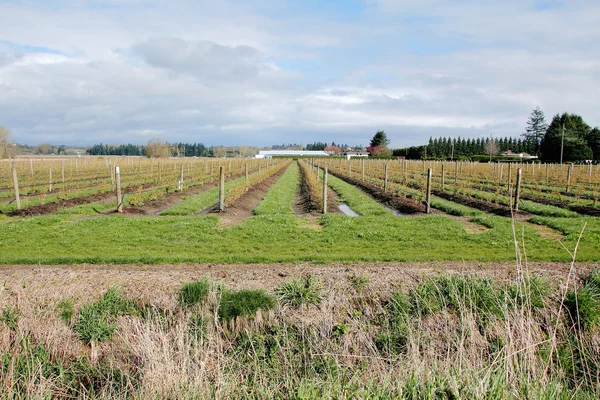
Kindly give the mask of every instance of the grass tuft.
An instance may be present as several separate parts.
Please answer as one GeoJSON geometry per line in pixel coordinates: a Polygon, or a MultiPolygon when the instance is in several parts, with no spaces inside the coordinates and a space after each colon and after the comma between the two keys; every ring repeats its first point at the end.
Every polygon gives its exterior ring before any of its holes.
{"type": "Polygon", "coordinates": [[[223,320],[229,321],[234,319],[239,316],[246,316],[251,317],[255,315],[258,310],[268,310],[274,308],[276,304],[276,299],[263,290],[248,290],[232,291],[224,289],[221,296],[221,300],[218,312],[219,317],[223,320]]]}
{"type": "Polygon", "coordinates": [[[74,313],[74,308],[72,300],[68,299],[63,299],[58,303],[57,308],[59,318],[66,324],[69,325],[71,324],[72,317],[74,313]]]}
{"type": "Polygon", "coordinates": [[[189,306],[202,303],[206,298],[209,293],[210,289],[210,282],[206,276],[201,280],[196,282],[192,282],[184,285],[180,290],[179,297],[180,304],[184,305],[189,306]]]}
{"type": "Polygon", "coordinates": [[[99,301],[88,303],[79,310],[79,317],[73,327],[80,339],[88,343],[105,341],[110,340],[117,326],[116,322],[116,318],[121,315],[128,315],[135,314],[137,310],[135,303],[125,298],[117,287],[111,287],[99,301]]]}
{"type": "Polygon", "coordinates": [[[321,293],[322,289],[322,285],[319,279],[315,276],[311,274],[305,274],[304,276],[298,279],[293,279],[282,284],[276,290],[276,294],[282,304],[291,306],[297,308],[312,304],[317,305],[322,301],[323,297],[321,293]]]}
{"type": "Polygon", "coordinates": [[[9,306],[3,310],[3,311],[0,315],[0,322],[4,323],[10,330],[16,331],[20,314],[19,310],[13,307],[9,306]]]}

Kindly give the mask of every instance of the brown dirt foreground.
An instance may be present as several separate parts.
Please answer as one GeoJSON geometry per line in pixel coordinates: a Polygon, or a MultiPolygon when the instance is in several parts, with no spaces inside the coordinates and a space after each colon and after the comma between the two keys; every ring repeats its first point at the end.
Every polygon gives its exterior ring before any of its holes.
{"type": "MultiPolygon", "coordinates": [[[[4,283],[0,292],[9,291],[3,295],[19,298],[33,294],[41,303],[50,304],[64,298],[71,298],[77,303],[96,296],[114,285],[120,286],[125,293],[140,299],[151,300],[157,297],[169,296],[177,292],[183,283],[199,279],[206,275],[235,289],[247,288],[252,289],[261,288],[270,291],[287,279],[310,272],[322,279],[326,286],[344,288],[348,286],[347,278],[354,274],[361,274],[370,278],[369,285],[381,293],[388,293],[396,287],[407,287],[424,277],[442,273],[486,276],[503,281],[517,277],[515,263],[483,263],[463,262],[401,263],[390,262],[384,263],[330,264],[326,265],[310,264],[209,264],[153,265],[92,265],[58,266],[0,265],[0,280],[4,283]]],[[[529,263],[529,270],[534,274],[544,276],[559,284],[566,279],[570,267],[569,263],[545,263],[529,263]]],[[[595,264],[578,262],[575,266],[578,276],[586,276],[595,264]]]]}

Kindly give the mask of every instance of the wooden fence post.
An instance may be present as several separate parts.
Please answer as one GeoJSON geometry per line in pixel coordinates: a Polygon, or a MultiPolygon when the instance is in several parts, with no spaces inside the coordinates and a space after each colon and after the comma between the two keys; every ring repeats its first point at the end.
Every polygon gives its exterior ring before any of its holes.
{"type": "Polygon", "coordinates": [[[327,214],[327,197],[328,187],[327,183],[328,179],[328,170],[327,166],[324,170],[323,183],[323,214],[327,214]]]}
{"type": "Polygon", "coordinates": [[[567,184],[566,193],[569,193],[571,181],[572,172],[573,168],[573,164],[571,163],[568,168],[567,177],[567,184]]]}
{"type": "Polygon", "coordinates": [[[220,173],[219,194],[219,210],[221,211],[225,211],[224,199],[225,197],[225,187],[224,167],[220,165],[220,173]]]}
{"type": "Polygon", "coordinates": [[[18,210],[22,209],[21,208],[21,205],[19,189],[18,183],[17,172],[16,167],[13,167],[12,170],[13,180],[15,192],[16,205],[18,210]]]}
{"type": "Polygon", "coordinates": [[[362,172],[361,170],[362,176],[362,178],[361,178],[364,183],[365,175],[365,162],[364,157],[361,161],[361,166],[362,172]]]}
{"type": "Polygon", "coordinates": [[[352,162],[350,157],[349,161],[348,170],[348,177],[351,177],[352,169],[352,162]]]}
{"type": "Polygon", "coordinates": [[[248,167],[248,163],[245,163],[245,183],[247,184],[249,180],[249,174],[248,167]]]}
{"type": "Polygon", "coordinates": [[[445,188],[445,164],[446,163],[442,162],[441,170],[442,180],[442,190],[446,189],[445,188]]]}
{"type": "Polygon", "coordinates": [[[49,172],[49,192],[53,191],[52,190],[52,167],[50,167],[49,172]]]}
{"type": "Polygon", "coordinates": [[[519,210],[519,206],[520,190],[522,175],[522,170],[520,167],[517,172],[517,178],[515,191],[514,204],[514,209],[517,213],[519,210]]]}
{"type": "Polygon", "coordinates": [[[34,175],[33,163],[33,159],[30,158],[30,167],[31,177],[35,176],[34,175]]]}
{"type": "Polygon", "coordinates": [[[433,169],[429,168],[427,174],[426,196],[426,212],[427,214],[431,213],[430,199],[431,195],[431,188],[432,174],[432,170],[433,169]]]}
{"type": "Polygon", "coordinates": [[[178,187],[179,191],[183,191],[184,177],[184,167],[182,163],[181,168],[181,176],[178,187]]]}
{"type": "Polygon", "coordinates": [[[386,162],[384,165],[384,192],[387,192],[388,184],[388,165],[386,162]]]}
{"type": "Polygon", "coordinates": [[[117,206],[117,210],[118,214],[123,212],[122,205],[121,184],[120,179],[120,171],[119,166],[115,166],[115,178],[116,186],[117,206]]]}
{"type": "Polygon", "coordinates": [[[456,161],[455,164],[455,177],[454,181],[455,185],[457,184],[458,172],[458,161],[456,161]]]}

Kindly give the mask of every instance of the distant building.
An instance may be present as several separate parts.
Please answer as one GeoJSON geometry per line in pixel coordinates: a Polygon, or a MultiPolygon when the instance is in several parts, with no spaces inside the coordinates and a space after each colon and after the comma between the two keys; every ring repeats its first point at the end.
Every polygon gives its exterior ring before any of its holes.
{"type": "Polygon", "coordinates": [[[354,157],[367,157],[369,156],[369,152],[365,151],[347,151],[342,154],[342,155],[346,157],[349,160],[354,157]]]}
{"type": "Polygon", "coordinates": [[[508,150],[503,152],[499,155],[506,157],[519,157],[522,159],[536,159],[539,157],[537,156],[533,156],[525,152],[517,153],[513,153],[512,150],[508,150]]]}
{"type": "Polygon", "coordinates": [[[265,150],[260,152],[254,157],[260,159],[264,158],[283,157],[325,157],[329,156],[329,153],[322,151],[316,151],[294,150],[265,150]]]}

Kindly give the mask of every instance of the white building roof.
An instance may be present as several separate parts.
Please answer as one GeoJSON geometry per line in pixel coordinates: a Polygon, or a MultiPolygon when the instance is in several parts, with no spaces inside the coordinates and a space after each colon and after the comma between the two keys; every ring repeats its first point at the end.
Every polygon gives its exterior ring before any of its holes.
{"type": "Polygon", "coordinates": [[[256,158],[261,158],[277,156],[307,156],[311,157],[328,156],[330,155],[324,151],[292,150],[264,150],[260,151],[256,158]]]}

